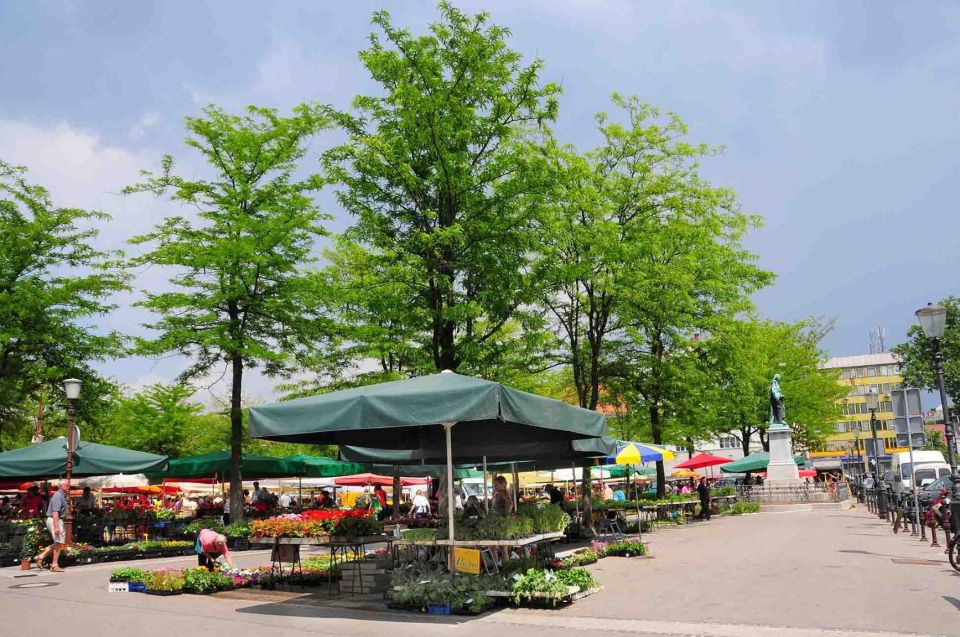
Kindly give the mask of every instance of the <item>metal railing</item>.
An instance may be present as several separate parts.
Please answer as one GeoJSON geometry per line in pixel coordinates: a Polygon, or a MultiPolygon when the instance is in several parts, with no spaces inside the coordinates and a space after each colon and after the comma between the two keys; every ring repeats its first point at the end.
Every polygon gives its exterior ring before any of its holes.
{"type": "Polygon", "coordinates": [[[850,498],[849,484],[843,482],[838,483],[807,483],[790,486],[774,486],[762,485],[750,486],[742,485],[737,487],[738,498],[742,501],[772,504],[813,503],[824,503],[843,502],[850,498]]]}

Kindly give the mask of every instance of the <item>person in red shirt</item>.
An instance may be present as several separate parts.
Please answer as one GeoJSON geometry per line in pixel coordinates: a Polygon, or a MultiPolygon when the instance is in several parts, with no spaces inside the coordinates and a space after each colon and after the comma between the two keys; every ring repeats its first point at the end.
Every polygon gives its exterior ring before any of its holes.
{"type": "Polygon", "coordinates": [[[38,517],[42,510],[42,498],[36,486],[31,486],[28,490],[27,494],[22,498],[21,505],[21,518],[31,518],[38,517]]]}

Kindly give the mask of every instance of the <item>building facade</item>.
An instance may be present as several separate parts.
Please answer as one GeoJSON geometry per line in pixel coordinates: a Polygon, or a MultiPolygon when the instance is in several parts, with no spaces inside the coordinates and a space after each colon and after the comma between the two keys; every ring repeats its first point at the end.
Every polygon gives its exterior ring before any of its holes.
{"type": "Polygon", "coordinates": [[[891,353],[882,353],[831,358],[823,367],[841,370],[839,381],[848,391],[846,396],[838,401],[841,412],[836,424],[836,431],[828,437],[822,449],[810,453],[816,468],[826,470],[837,470],[842,468],[849,472],[862,466],[864,448],[872,443],[864,442],[872,437],[870,422],[871,416],[866,403],[866,396],[873,387],[879,398],[879,408],[876,414],[877,430],[882,456],[905,450],[897,447],[891,396],[891,392],[903,387],[897,358],[891,353]]]}

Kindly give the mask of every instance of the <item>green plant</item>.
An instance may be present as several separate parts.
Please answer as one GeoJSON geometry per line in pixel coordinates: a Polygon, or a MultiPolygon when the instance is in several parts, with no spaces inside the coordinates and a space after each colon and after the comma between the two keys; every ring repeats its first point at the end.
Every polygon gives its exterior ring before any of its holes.
{"type": "Polygon", "coordinates": [[[716,487],[711,490],[714,497],[722,497],[727,496],[736,495],[736,488],[733,486],[725,486],[723,487],[716,487]]]}
{"type": "Polygon", "coordinates": [[[252,524],[249,522],[241,522],[237,523],[232,523],[223,528],[223,534],[229,538],[248,538],[252,536],[252,524]]]}
{"type": "Polygon", "coordinates": [[[157,570],[145,573],[144,582],[146,586],[147,590],[162,592],[181,592],[184,586],[184,574],[179,571],[157,570]]]}
{"type": "Polygon", "coordinates": [[[225,528],[220,521],[210,518],[208,519],[198,519],[189,523],[183,527],[183,532],[187,534],[195,534],[204,529],[210,529],[218,533],[224,533],[225,528]]]}
{"type": "Polygon", "coordinates": [[[594,563],[600,559],[599,553],[591,549],[583,549],[561,560],[561,565],[566,568],[574,567],[594,563]]]}
{"type": "Polygon", "coordinates": [[[232,580],[214,571],[209,571],[201,566],[183,571],[183,590],[195,594],[206,594],[222,590],[228,589],[232,587],[232,580]]]}
{"type": "Polygon", "coordinates": [[[333,535],[341,537],[352,538],[376,535],[383,533],[383,523],[369,515],[368,517],[344,517],[340,519],[335,528],[333,535]]]}
{"type": "Polygon", "coordinates": [[[143,583],[145,574],[142,569],[130,567],[125,567],[121,568],[115,569],[111,572],[111,580],[124,580],[135,583],[143,583]]]}
{"type": "Polygon", "coordinates": [[[646,555],[646,545],[639,541],[635,540],[623,540],[618,542],[607,544],[605,551],[608,556],[621,556],[636,557],[646,555]]]}
{"type": "Polygon", "coordinates": [[[731,506],[728,512],[729,515],[739,515],[749,513],[758,513],[760,510],[760,504],[755,502],[737,502],[731,506]]]}
{"type": "Polygon", "coordinates": [[[585,569],[579,568],[573,568],[573,569],[557,571],[554,575],[566,586],[577,586],[582,591],[586,591],[596,587],[597,583],[590,572],[585,569]]]}
{"type": "Polygon", "coordinates": [[[530,568],[522,575],[515,575],[512,587],[512,598],[515,604],[520,604],[523,600],[544,596],[555,605],[560,597],[567,594],[567,585],[562,582],[554,571],[530,568]]]}
{"type": "Polygon", "coordinates": [[[23,521],[18,521],[13,524],[23,530],[23,533],[20,550],[20,560],[27,560],[31,559],[39,554],[40,532],[39,523],[33,520],[27,520],[23,521]]]}
{"type": "Polygon", "coordinates": [[[417,528],[403,531],[401,536],[403,540],[420,541],[431,541],[437,539],[437,529],[429,528],[417,528]]]}

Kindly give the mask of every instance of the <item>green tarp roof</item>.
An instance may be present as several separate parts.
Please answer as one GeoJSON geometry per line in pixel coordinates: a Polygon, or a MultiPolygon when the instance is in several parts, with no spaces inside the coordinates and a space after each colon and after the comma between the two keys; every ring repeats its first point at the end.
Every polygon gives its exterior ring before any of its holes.
{"type": "MultiPolygon", "coordinates": [[[[81,441],[73,457],[72,475],[77,477],[123,473],[132,474],[164,470],[168,459],[164,456],[89,442],[81,441]]],[[[43,443],[0,453],[0,477],[9,478],[36,478],[62,476],[66,471],[66,438],[60,437],[43,443]]]]}
{"type": "MultiPolygon", "coordinates": [[[[750,455],[736,461],[720,465],[720,470],[725,473],[741,473],[762,471],[766,470],[769,460],[769,453],[765,452],[758,452],[750,455]]],[[[805,461],[802,455],[796,455],[794,458],[796,464],[802,466],[805,461]]]]}
{"type": "MultiPolygon", "coordinates": [[[[167,470],[161,473],[162,477],[179,478],[210,478],[215,476],[225,481],[231,476],[230,467],[231,452],[225,450],[171,459],[167,470]]],[[[304,462],[280,458],[249,454],[244,454],[241,459],[241,476],[245,479],[294,477],[307,474],[304,462]]]]}
{"type": "Polygon", "coordinates": [[[475,456],[483,445],[495,444],[507,454],[514,445],[603,436],[606,423],[602,414],[506,387],[496,382],[445,372],[432,375],[345,390],[250,408],[250,433],[252,437],[283,441],[365,446],[386,449],[445,449],[443,422],[455,422],[452,432],[455,460],[463,453],[475,456]]]}
{"type": "Polygon", "coordinates": [[[626,478],[630,476],[647,476],[656,475],[656,471],[654,468],[635,465],[608,465],[601,467],[609,472],[612,478],[626,478]]]}

